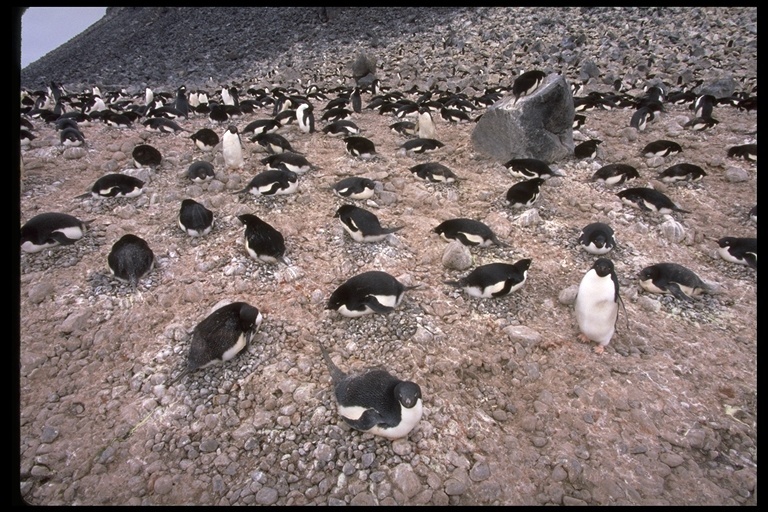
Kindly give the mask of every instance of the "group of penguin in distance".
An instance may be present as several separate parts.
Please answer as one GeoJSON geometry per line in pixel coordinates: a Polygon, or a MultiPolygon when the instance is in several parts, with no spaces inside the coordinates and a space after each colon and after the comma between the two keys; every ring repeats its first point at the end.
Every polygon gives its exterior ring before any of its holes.
{"type": "MultiPolygon", "coordinates": [[[[203,153],[221,149],[226,167],[241,170],[244,166],[242,134],[253,134],[250,141],[262,145],[268,156],[260,161],[268,168],[234,194],[275,195],[295,193],[300,175],[316,168],[276,132],[287,123],[295,122],[303,133],[321,132],[330,137],[341,137],[348,155],[365,160],[378,158],[374,142],[362,135],[352,116],[362,111],[361,91],[372,95],[367,107],[393,113],[399,120],[415,114],[417,122],[399,121],[390,126],[394,132],[409,138],[399,149],[406,154],[434,152],[444,146],[436,137],[431,113],[439,111],[447,122],[468,122],[470,112],[493,103],[506,92],[518,100],[534,93],[546,76],[541,70],[522,73],[509,88],[486,89],[483,101],[449,96],[434,101],[431,92],[412,104],[396,91],[384,92],[377,80],[368,92],[358,87],[337,89],[338,98],[329,102],[320,121],[329,123],[318,131],[308,88],[304,96],[293,90],[278,88],[272,91],[248,89],[251,110],[272,107],[272,118],[254,121],[241,130],[232,122],[240,107],[248,111],[236,88],[222,87],[222,105],[200,101],[206,94],[195,90],[194,101],[184,86],[177,89],[175,99],[165,104],[148,87],[143,108],[127,107],[132,102],[121,93],[112,94],[114,109],[90,101],[76,114],[65,115],[63,90],[53,84],[59,116],[48,115],[41,99],[26,114],[54,122],[67,146],[85,143],[76,123],[97,119],[122,130],[152,112],[143,125],[149,130],[172,134],[185,129],[170,121],[204,113],[220,124],[229,123],[221,135],[207,127],[188,137],[203,153]]],[[[422,394],[418,383],[399,379],[381,367],[345,372],[334,363],[323,344],[318,345],[329,372],[339,415],[353,428],[391,439],[406,437],[422,417],[422,394]]],[[[598,258],[580,280],[573,308],[582,340],[596,343],[595,352],[601,353],[614,336],[621,300],[617,274],[608,253],[617,246],[612,227],[595,221],[582,228],[576,246],[598,258]]],[[[168,385],[199,369],[231,360],[252,341],[264,319],[258,308],[246,302],[233,302],[216,308],[196,326],[191,337],[186,366],[168,385]]],[[[353,275],[331,293],[324,308],[347,318],[390,313],[401,304],[406,292],[419,286],[407,286],[387,272],[376,270],[353,275]]],[[[533,259],[524,257],[513,263],[497,262],[478,266],[461,278],[443,281],[477,299],[506,297],[524,286],[533,259]]],[[[70,245],[84,237],[93,221],[82,221],[67,213],[45,212],[30,218],[21,228],[21,250],[34,254],[60,245],[70,245]]],[[[676,263],[663,262],[645,267],[638,275],[640,287],[651,293],[667,294],[688,302],[711,288],[692,271],[676,263]]],[[[514,158],[502,164],[511,176],[524,180],[509,187],[505,199],[512,210],[526,209],[538,201],[543,183],[564,173],[535,158],[514,158]]],[[[134,286],[155,267],[155,255],[145,240],[127,233],[112,246],[106,261],[113,276],[134,286]]],[[[255,214],[242,214],[237,217],[244,226],[244,248],[250,257],[261,262],[288,264],[284,235],[255,214]]],[[[403,229],[403,225],[384,227],[374,213],[350,203],[341,205],[333,215],[354,242],[375,243],[403,229]]],[[[485,223],[469,218],[452,218],[431,230],[442,238],[470,247],[506,246],[485,223]]],[[[124,173],[102,175],[81,198],[133,198],[143,193],[145,182],[124,173]]],[[[191,237],[205,236],[213,230],[214,213],[201,203],[184,198],[177,219],[178,227],[191,237]]],[[[617,194],[622,201],[648,212],[688,213],[653,188],[627,188],[617,194]]],[[[756,238],[725,237],[718,239],[718,253],[725,261],[756,267],[756,238]]],[[[340,179],[331,191],[346,200],[362,201],[373,197],[376,183],[369,178],[356,176],[340,179]]],[[[653,86],[639,103],[630,124],[643,131],[663,107],[665,92],[653,86]]],[[[612,188],[640,176],[634,167],[619,162],[601,167],[591,179],[612,188]]],[[[412,175],[430,182],[452,183],[461,179],[439,161],[411,166],[412,175]]],[[[657,178],[669,182],[701,180],[707,174],[698,166],[682,162],[662,172],[657,178]]],[[[149,144],[137,146],[132,155],[136,167],[157,168],[163,160],[159,152],[149,144]]],[[[643,147],[642,155],[668,157],[684,152],[676,142],[660,140],[643,147]]],[[[216,176],[211,163],[198,159],[184,173],[191,182],[205,182],[216,176]]],[[[576,98],[577,113],[603,107],[612,100],[594,95],[589,100],[576,98]]],[[[756,145],[730,147],[728,157],[756,161],[756,145]]],[[[576,147],[575,158],[595,158],[600,141],[594,140],[576,147]]],[[[711,120],[712,99],[694,98],[697,117],[711,120]]],[[[313,89],[311,99],[328,99],[320,90],[313,89]]],[[[31,122],[25,130],[33,138],[31,122]]],[[[101,97],[95,90],[89,99],[101,97]]]]}

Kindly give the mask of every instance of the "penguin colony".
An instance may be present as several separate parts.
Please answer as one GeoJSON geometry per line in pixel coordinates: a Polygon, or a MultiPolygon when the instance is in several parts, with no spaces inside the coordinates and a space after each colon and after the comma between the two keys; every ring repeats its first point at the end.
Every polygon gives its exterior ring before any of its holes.
{"type": "MultiPolygon", "coordinates": [[[[209,102],[188,101],[186,87],[177,88],[175,100],[163,103],[157,91],[135,99],[120,91],[80,112],[76,104],[90,104],[91,95],[60,95],[55,105],[66,106],[67,114],[52,114],[47,93],[38,93],[33,105],[23,105],[21,152],[52,123],[61,131],[60,142],[65,147],[87,144],[89,127],[98,122],[112,130],[142,130],[156,132],[152,137],[179,137],[179,144],[193,145],[197,159],[182,172],[185,179],[198,184],[212,182],[220,172],[254,176],[245,187],[232,191],[233,201],[246,205],[299,193],[325,170],[311,163],[312,154],[302,154],[308,138],[324,137],[362,175],[384,160],[397,159],[403,175],[422,180],[430,187],[461,187],[461,180],[440,156],[446,149],[439,132],[469,120],[468,111],[479,111],[509,93],[519,100],[534,94],[546,74],[538,70],[522,74],[510,87],[497,87],[472,95],[442,91],[411,91],[412,99],[377,82],[375,89],[335,88],[310,96],[308,89],[286,88],[227,87],[204,93],[209,102]],[[365,111],[392,116],[392,142],[365,136],[365,111]],[[317,98],[329,98],[336,94],[340,102],[322,107],[317,98]],[[194,132],[190,120],[203,119],[206,126],[194,132]],[[343,106],[350,95],[357,100],[352,111],[343,106]],[[394,146],[395,151],[386,156],[381,148],[394,146]]],[[[481,220],[455,217],[425,229],[474,250],[500,249],[505,260],[476,265],[471,272],[445,278],[446,294],[456,297],[453,286],[474,299],[501,299],[524,288],[529,272],[535,276],[538,259],[522,244],[505,243],[481,220]]],[[[595,352],[602,353],[615,335],[620,297],[619,281],[625,269],[605,256],[617,247],[612,226],[596,220],[574,236],[574,247],[601,258],[584,267],[573,309],[581,339],[598,343],[595,352]]],[[[407,388],[370,402],[356,402],[368,380],[342,373],[320,346],[332,379],[340,414],[352,427],[391,439],[406,437],[421,419],[422,390],[414,382],[402,381],[384,370],[370,378],[393,389],[405,382],[407,388]],[[377,402],[388,402],[387,409],[377,410],[377,402]]],[[[369,177],[324,174],[334,180],[328,191],[329,218],[338,218],[346,243],[386,244],[385,240],[413,236],[414,225],[382,226],[378,215],[364,208],[382,185],[369,177]]],[[[186,369],[173,382],[208,364],[234,359],[253,338],[263,318],[256,305],[235,301],[199,323],[194,332],[186,369]],[[216,316],[226,313],[233,344],[209,350],[203,340],[212,335],[216,316]]],[[[336,276],[342,283],[329,293],[326,308],[350,319],[369,314],[386,314],[401,306],[407,293],[420,287],[404,284],[384,270],[370,270],[351,276],[336,276]]],[[[499,174],[490,180],[510,185],[497,202],[513,217],[558,194],[548,183],[552,179],[569,180],[568,176],[548,163],[528,157],[498,163],[499,174]]],[[[93,221],[83,222],[65,213],[48,213],[29,219],[21,229],[21,248],[31,254],[79,242],[93,221]]],[[[252,213],[236,216],[245,227],[244,252],[258,263],[291,265],[286,255],[301,255],[299,237],[284,237],[276,227],[252,213]]],[[[618,93],[574,98],[578,113],[608,106],[636,110],[628,115],[628,124],[639,132],[650,131],[664,110],[668,91],[653,85],[641,98],[618,93]]],[[[164,242],[158,236],[150,243],[133,233],[117,240],[106,260],[112,274],[136,288],[141,278],[156,267],[155,253],[164,242]]],[[[658,277],[658,267],[645,269],[637,275],[641,289],[688,300],[711,288],[692,271],[665,263],[662,269],[676,277],[658,277]]],[[[656,176],[667,184],[705,182],[708,173],[698,165],[679,160],[686,145],[661,139],[637,150],[646,157],[674,159],[675,163],[656,176]]],[[[109,173],[97,179],[89,191],[73,199],[80,201],[131,201],[152,185],[127,173],[109,173]]],[[[627,203],[652,219],[654,214],[688,215],[696,209],[693,201],[684,210],[663,193],[647,186],[619,190],[615,200],[627,203]]],[[[213,220],[218,214],[202,193],[199,201],[184,198],[175,221],[190,238],[201,239],[222,228],[213,220]]],[[[721,259],[756,269],[756,238],[717,235],[721,259]]],[[[607,190],[645,177],[631,163],[613,162],[601,166],[588,181],[607,190]]],[[[713,110],[728,107],[712,98],[695,97],[691,105],[698,116],[684,127],[693,130],[717,129],[713,110]]],[[[150,174],[167,172],[162,154],[150,144],[141,144],[132,153],[135,168],[150,167],[150,174]]],[[[580,146],[574,158],[596,160],[610,143],[596,139],[580,146]]],[[[756,162],[756,151],[748,146],[722,150],[727,157],[756,162]]],[[[266,216],[278,226],[291,223],[270,210],[266,216]]],[[[397,217],[397,205],[379,209],[383,217],[397,217]]],[[[590,120],[581,113],[579,127],[590,120]]]]}

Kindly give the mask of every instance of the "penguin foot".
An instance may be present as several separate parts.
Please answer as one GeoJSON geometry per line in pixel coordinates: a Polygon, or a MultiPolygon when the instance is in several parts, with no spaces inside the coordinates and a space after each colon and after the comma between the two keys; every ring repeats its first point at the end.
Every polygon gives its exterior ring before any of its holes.
{"type": "Polygon", "coordinates": [[[594,347],[594,353],[600,355],[598,354],[602,354],[604,351],[604,346],[602,345],[598,345],[594,347]]]}
{"type": "Polygon", "coordinates": [[[587,336],[582,333],[578,335],[578,340],[583,343],[591,343],[591,341],[587,336]]]}

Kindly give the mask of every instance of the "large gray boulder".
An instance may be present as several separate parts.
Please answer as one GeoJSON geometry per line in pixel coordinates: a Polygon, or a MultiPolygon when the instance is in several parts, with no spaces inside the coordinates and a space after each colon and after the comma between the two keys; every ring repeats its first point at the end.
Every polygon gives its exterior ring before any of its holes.
{"type": "Polygon", "coordinates": [[[515,96],[509,94],[491,106],[481,117],[472,133],[471,139],[475,147],[484,154],[502,163],[514,158],[537,158],[550,164],[573,155],[574,150],[573,133],[573,121],[575,113],[571,89],[562,75],[550,74],[533,94],[520,98],[515,103],[515,96]]]}

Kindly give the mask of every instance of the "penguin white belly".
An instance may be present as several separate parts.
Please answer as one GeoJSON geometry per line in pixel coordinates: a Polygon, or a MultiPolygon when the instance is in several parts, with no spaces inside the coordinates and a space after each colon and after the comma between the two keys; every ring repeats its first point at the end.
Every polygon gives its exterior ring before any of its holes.
{"type": "Polygon", "coordinates": [[[580,284],[575,304],[575,311],[580,331],[588,338],[604,346],[609,343],[615,331],[615,325],[618,313],[618,304],[615,298],[615,291],[614,284],[610,277],[599,278],[594,271],[590,271],[582,280],[580,284]]]}
{"type": "Polygon", "coordinates": [[[412,430],[421,419],[423,411],[422,401],[420,398],[414,407],[409,409],[401,406],[401,421],[396,427],[390,428],[382,428],[377,425],[368,431],[374,434],[390,439],[396,439],[404,437],[412,430]]]}
{"type": "Polygon", "coordinates": [[[226,167],[231,168],[242,168],[244,164],[240,143],[237,137],[230,137],[225,134],[222,145],[222,152],[226,167]]]}

